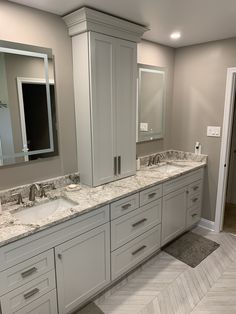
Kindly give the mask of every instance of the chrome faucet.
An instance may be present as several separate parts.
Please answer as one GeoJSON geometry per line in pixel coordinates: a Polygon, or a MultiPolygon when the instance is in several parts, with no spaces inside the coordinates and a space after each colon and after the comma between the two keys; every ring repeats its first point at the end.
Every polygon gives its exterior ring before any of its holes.
{"type": "Polygon", "coordinates": [[[40,191],[40,186],[37,184],[35,183],[30,186],[29,197],[29,201],[35,201],[36,193],[38,191],[40,191]]]}
{"type": "Polygon", "coordinates": [[[158,165],[161,161],[161,156],[158,152],[153,158],[153,164],[158,165]]]}

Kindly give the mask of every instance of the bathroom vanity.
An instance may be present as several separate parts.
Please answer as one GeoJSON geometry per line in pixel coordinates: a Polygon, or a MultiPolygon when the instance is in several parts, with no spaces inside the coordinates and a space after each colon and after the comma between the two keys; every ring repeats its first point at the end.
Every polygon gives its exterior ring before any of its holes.
{"type": "Polygon", "coordinates": [[[204,168],[206,161],[178,160],[148,167],[143,165],[135,176],[130,177],[95,188],[84,186],[78,191],[68,192],[66,188],[59,188],[51,191],[49,195],[55,198],[63,198],[72,202],[74,206],[48,216],[34,223],[22,223],[11,210],[11,206],[5,204],[3,213],[0,217],[0,292],[1,310],[3,314],[18,313],[30,313],[40,309],[45,314],[58,313],[62,314],[71,312],[136,267],[159,250],[164,245],[197,223],[201,216],[201,205],[204,168]]]}

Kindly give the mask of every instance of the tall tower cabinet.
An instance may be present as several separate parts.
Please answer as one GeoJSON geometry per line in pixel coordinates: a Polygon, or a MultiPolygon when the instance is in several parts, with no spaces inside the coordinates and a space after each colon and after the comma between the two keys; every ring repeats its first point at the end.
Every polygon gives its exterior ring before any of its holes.
{"type": "Polygon", "coordinates": [[[69,29],[69,33],[72,37],[74,82],[76,123],[78,166],[81,182],[91,186],[96,186],[135,174],[136,168],[136,111],[137,43],[147,28],[85,7],[68,15],[64,19],[69,29]]]}

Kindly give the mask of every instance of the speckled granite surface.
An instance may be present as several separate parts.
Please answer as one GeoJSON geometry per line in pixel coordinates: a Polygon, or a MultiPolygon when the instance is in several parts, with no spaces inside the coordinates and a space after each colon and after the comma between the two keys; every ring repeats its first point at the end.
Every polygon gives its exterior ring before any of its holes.
{"type": "MultiPolygon", "coordinates": [[[[14,216],[13,211],[18,211],[23,209],[25,205],[33,205],[26,202],[24,205],[14,205],[15,202],[5,203],[3,206],[3,212],[0,216],[0,246],[2,246],[29,235],[44,229],[93,210],[126,196],[152,186],[182,175],[202,167],[206,166],[207,158],[205,157],[197,161],[193,157],[189,160],[186,158],[170,158],[165,162],[161,162],[160,166],[155,165],[150,167],[142,166],[135,176],[130,177],[113,182],[94,188],[83,186],[82,185],[80,191],[72,191],[68,192],[65,187],[58,185],[56,189],[47,193],[48,199],[53,198],[63,197],[77,203],[74,207],[61,211],[55,212],[51,215],[37,221],[37,224],[25,224],[15,217],[14,216]]],[[[47,199],[43,199],[38,198],[35,204],[49,201],[47,199]]],[[[6,191],[1,191],[0,196],[8,192],[6,191]]]]}

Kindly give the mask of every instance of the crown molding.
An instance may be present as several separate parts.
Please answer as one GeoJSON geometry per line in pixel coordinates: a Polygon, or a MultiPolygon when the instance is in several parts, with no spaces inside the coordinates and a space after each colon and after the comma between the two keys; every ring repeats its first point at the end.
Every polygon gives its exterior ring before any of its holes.
{"type": "Polygon", "coordinates": [[[69,30],[69,35],[74,36],[85,32],[92,31],[124,39],[136,42],[140,41],[142,36],[148,29],[147,27],[119,18],[110,15],[105,13],[100,12],[90,8],[84,7],[63,17],[64,20],[69,30]]]}

